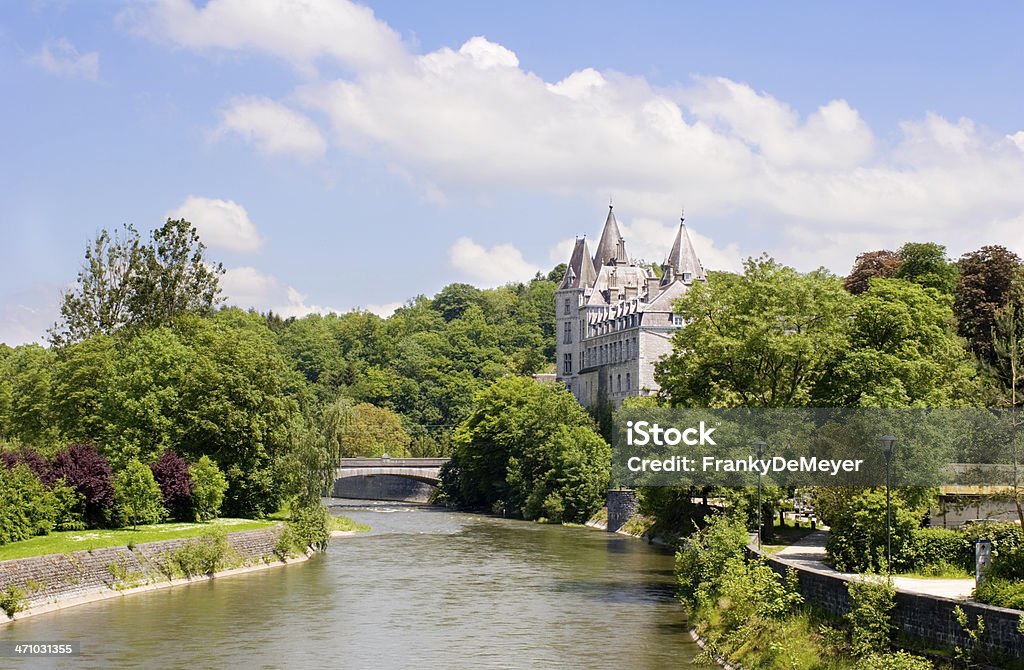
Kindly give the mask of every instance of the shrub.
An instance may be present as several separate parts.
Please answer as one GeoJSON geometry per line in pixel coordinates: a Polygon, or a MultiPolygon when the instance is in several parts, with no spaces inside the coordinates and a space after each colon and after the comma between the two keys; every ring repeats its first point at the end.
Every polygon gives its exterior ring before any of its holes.
{"type": "Polygon", "coordinates": [[[62,478],[82,496],[82,515],[91,524],[98,525],[108,520],[110,509],[114,501],[113,477],[108,460],[97,452],[94,446],[87,444],[75,444],[67,447],[56,455],[48,477],[51,482],[62,478]]]}
{"type": "Polygon", "coordinates": [[[118,519],[126,525],[136,526],[140,523],[159,523],[167,514],[163,506],[161,492],[151,470],[136,459],[131,459],[117,475],[115,479],[115,506],[118,519]]]}
{"type": "Polygon", "coordinates": [[[25,592],[14,584],[10,584],[2,591],[0,591],[0,607],[9,617],[13,617],[16,613],[25,609],[25,592]]]}
{"type": "Polygon", "coordinates": [[[54,530],[80,530],[86,527],[81,513],[82,503],[82,496],[74,488],[70,486],[61,477],[50,484],[49,489],[54,501],[54,530]]]}
{"type": "Polygon", "coordinates": [[[804,600],[795,589],[791,579],[786,585],[764,560],[748,561],[741,555],[731,557],[727,562],[719,584],[717,603],[727,630],[734,630],[755,619],[778,619],[793,612],[804,600]]]}
{"type": "Polygon", "coordinates": [[[36,535],[44,535],[53,528],[58,512],[56,499],[27,465],[17,464],[12,470],[0,469],[0,544],[24,540],[36,535]]]}
{"type": "Polygon", "coordinates": [[[192,501],[193,487],[189,472],[189,467],[185,460],[171,450],[166,450],[157,461],[150,466],[154,477],[160,488],[164,506],[173,517],[179,519],[191,519],[194,514],[191,508],[192,501]]]}
{"type": "Polygon", "coordinates": [[[978,601],[997,606],[1020,610],[1024,610],[1024,581],[1008,579],[989,573],[977,587],[975,595],[978,601]]]}
{"type": "Polygon", "coordinates": [[[853,652],[859,656],[868,656],[889,651],[891,644],[892,629],[891,613],[895,605],[895,589],[891,582],[875,578],[850,581],[847,586],[850,599],[850,611],[846,616],[851,628],[851,644],[853,652]]]}
{"type": "Polygon", "coordinates": [[[201,521],[213,519],[219,515],[227,486],[227,481],[215,462],[204,454],[197,462],[189,467],[189,474],[193,485],[192,496],[192,505],[197,521],[201,521]]]}
{"type": "MultiPolygon", "coordinates": [[[[827,550],[834,566],[841,571],[864,572],[882,571],[884,567],[887,536],[886,511],[886,495],[884,490],[870,489],[855,495],[841,513],[836,514],[829,535],[827,550]]],[[[915,555],[914,535],[919,525],[917,515],[907,507],[900,497],[894,495],[892,499],[891,524],[892,568],[895,572],[905,570],[913,566],[915,555]]]]}
{"type": "Polygon", "coordinates": [[[939,528],[921,528],[915,530],[913,535],[914,545],[914,570],[926,573],[930,571],[941,573],[947,572],[949,565],[970,571],[974,564],[973,549],[968,542],[964,532],[939,528]]]}
{"type": "Polygon", "coordinates": [[[318,503],[313,505],[293,507],[290,520],[288,522],[294,536],[296,548],[304,552],[308,546],[320,551],[325,550],[328,544],[330,535],[328,527],[328,514],[326,508],[318,503]]]}
{"type": "Polygon", "coordinates": [[[295,535],[290,524],[285,524],[280,533],[276,539],[273,551],[276,556],[282,561],[295,555],[297,542],[295,535]]]}
{"type": "Polygon", "coordinates": [[[201,537],[187,542],[169,555],[165,560],[165,570],[172,574],[176,573],[189,577],[202,574],[211,574],[229,564],[229,545],[226,531],[222,528],[212,528],[201,537]]]}
{"type": "Polygon", "coordinates": [[[692,537],[676,555],[675,571],[679,587],[679,596],[684,605],[692,609],[697,607],[716,591],[727,562],[733,558],[742,556],[749,537],[743,522],[726,515],[707,516],[708,525],[692,537]]]}
{"type": "Polygon", "coordinates": [[[39,453],[32,449],[28,448],[23,448],[17,451],[4,451],[0,452],[0,463],[8,469],[12,469],[18,464],[26,464],[38,478],[45,482],[48,478],[48,468],[45,460],[39,453]]]}

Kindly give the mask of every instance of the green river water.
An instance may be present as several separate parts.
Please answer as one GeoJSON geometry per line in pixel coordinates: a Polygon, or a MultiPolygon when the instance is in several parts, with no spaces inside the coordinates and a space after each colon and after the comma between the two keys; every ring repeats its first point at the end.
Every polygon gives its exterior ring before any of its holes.
{"type": "Polygon", "coordinates": [[[696,651],[672,591],[672,555],[640,541],[604,532],[485,517],[414,505],[332,500],[332,511],[371,525],[372,532],[333,540],[329,551],[304,563],[97,602],[0,626],[0,640],[80,640],[82,656],[72,659],[0,659],[0,667],[151,668],[620,668],[625,669],[690,668],[696,651]]]}

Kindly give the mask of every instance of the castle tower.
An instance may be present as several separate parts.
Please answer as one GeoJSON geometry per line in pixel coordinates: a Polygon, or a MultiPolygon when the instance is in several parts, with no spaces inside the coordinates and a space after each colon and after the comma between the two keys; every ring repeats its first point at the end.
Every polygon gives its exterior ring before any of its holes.
{"type": "Polygon", "coordinates": [[[597,278],[590,251],[585,238],[577,239],[565,274],[555,294],[556,322],[556,378],[564,383],[575,394],[578,390],[578,374],[583,365],[582,350],[581,345],[585,335],[585,325],[581,319],[586,311],[582,309],[587,297],[597,278]]]}
{"type": "Polygon", "coordinates": [[[625,243],[618,226],[613,210],[613,206],[609,204],[609,210],[594,257],[594,265],[597,270],[606,265],[628,265],[628,259],[625,248],[625,243]]]}
{"type": "Polygon", "coordinates": [[[706,273],[692,244],[685,225],[685,218],[681,215],[680,224],[675,239],[666,259],[662,266],[663,273],[660,287],[663,289],[678,279],[688,284],[694,281],[706,281],[706,273]]]}

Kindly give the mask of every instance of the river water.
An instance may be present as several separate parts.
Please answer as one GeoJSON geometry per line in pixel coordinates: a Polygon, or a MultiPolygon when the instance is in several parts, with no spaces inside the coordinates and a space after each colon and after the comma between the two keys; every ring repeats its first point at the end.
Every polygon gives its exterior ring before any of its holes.
{"type": "Polygon", "coordinates": [[[327,553],[300,564],[92,603],[0,626],[0,640],[81,640],[81,656],[74,659],[0,659],[0,667],[293,668],[631,668],[689,668],[695,651],[672,591],[672,555],[641,541],[590,529],[552,526],[459,513],[415,505],[332,500],[332,511],[372,526],[373,532],[334,539],[327,553]]]}

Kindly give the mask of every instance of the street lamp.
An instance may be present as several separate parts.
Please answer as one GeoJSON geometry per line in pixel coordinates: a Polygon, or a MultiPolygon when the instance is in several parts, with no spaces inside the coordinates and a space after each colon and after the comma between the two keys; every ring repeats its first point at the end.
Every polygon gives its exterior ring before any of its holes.
{"type": "MultiPolygon", "coordinates": [[[[758,549],[760,552],[762,541],[761,537],[762,535],[762,474],[760,468],[758,469],[757,523],[757,542],[758,549]]],[[[752,445],[756,450],[756,455],[759,462],[762,458],[763,450],[768,444],[763,441],[755,441],[752,445]]]]}
{"type": "Polygon", "coordinates": [[[884,452],[886,463],[886,550],[887,569],[888,574],[892,575],[891,556],[891,465],[893,454],[893,447],[897,437],[890,435],[884,435],[879,438],[884,452]]]}

